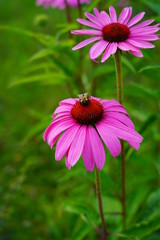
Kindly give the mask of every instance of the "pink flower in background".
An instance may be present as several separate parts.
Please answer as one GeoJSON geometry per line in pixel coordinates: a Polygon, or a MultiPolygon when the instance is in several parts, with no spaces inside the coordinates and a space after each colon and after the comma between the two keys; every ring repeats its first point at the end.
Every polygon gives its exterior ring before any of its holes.
{"type": "MultiPolygon", "coordinates": [[[[39,5],[43,5],[46,8],[51,7],[55,8],[57,7],[61,9],[64,9],[66,6],[66,1],[68,5],[69,6],[74,8],[78,7],[78,0],[65,0],[67,1],[63,0],[37,0],[36,3],[39,7],[39,5]]],[[[80,4],[81,4],[88,3],[86,4],[90,3],[91,0],[80,0],[80,4]]]]}
{"type": "Polygon", "coordinates": [[[141,142],[143,138],[134,130],[134,126],[127,113],[124,107],[114,100],[103,100],[93,97],[89,98],[85,95],[80,95],[80,99],[75,99],[71,98],[61,101],[58,108],[57,108],[52,116],[53,120],[44,133],[44,139],[49,145],[51,149],[58,139],[56,147],[55,158],[58,162],[65,156],[66,165],[68,169],[74,166],[82,154],[83,161],[87,171],[93,171],[95,164],[100,171],[103,167],[105,162],[105,153],[103,143],[104,142],[113,157],[115,157],[119,155],[121,151],[121,146],[119,138],[127,141],[129,145],[138,150],[141,142]]]}
{"type": "Polygon", "coordinates": [[[94,60],[103,54],[101,62],[105,62],[112,54],[115,54],[118,49],[131,52],[134,55],[138,57],[143,57],[142,53],[140,49],[147,48],[151,48],[156,47],[148,41],[154,41],[160,38],[155,34],[159,29],[159,24],[151,26],[149,25],[155,20],[147,20],[137,24],[144,16],[146,12],[142,12],[135,16],[136,17],[131,18],[132,11],[132,7],[128,7],[124,8],[120,14],[119,18],[117,20],[117,15],[115,10],[112,5],[109,9],[110,16],[104,11],[99,12],[95,7],[94,10],[94,15],[86,12],[85,15],[88,19],[88,20],[81,19],[77,19],[78,22],[82,24],[91,28],[92,29],[80,30],[73,30],[71,33],[81,35],[89,35],[93,36],[93,37],[83,41],[74,47],[73,50],[79,49],[91,43],[96,42],[89,50],[89,55],[92,60],[94,60]]]}

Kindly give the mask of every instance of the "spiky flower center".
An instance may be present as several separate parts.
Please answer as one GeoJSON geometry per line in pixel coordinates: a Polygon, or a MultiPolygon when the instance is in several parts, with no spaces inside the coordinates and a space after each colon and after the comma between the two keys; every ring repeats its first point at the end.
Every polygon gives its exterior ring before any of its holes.
{"type": "Polygon", "coordinates": [[[103,108],[102,104],[98,101],[94,99],[89,99],[87,105],[83,105],[79,102],[76,102],[71,111],[71,114],[74,119],[79,123],[83,125],[93,125],[98,122],[102,118],[103,114],[103,108]]]}
{"type": "Polygon", "coordinates": [[[126,25],[118,23],[111,23],[111,24],[104,26],[102,30],[103,34],[104,41],[105,40],[111,42],[122,42],[124,41],[129,37],[130,31],[128,27],[126,25]]]}

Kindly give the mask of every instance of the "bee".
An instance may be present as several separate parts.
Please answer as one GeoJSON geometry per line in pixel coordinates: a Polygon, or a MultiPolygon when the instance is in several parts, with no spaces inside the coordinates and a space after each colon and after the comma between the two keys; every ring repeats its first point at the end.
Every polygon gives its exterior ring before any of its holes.
{"type": "Polygon", "coordinates": [[[78,95],[80,102],[81,105],[86,106],[88,105],[89,100],[88,93],[83,93],[85,94],[80,94],[78,95]]]}

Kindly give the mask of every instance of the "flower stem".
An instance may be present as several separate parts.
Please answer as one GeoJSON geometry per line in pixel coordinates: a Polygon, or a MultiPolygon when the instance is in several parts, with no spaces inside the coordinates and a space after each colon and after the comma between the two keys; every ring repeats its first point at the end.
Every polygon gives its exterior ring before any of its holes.
{"type": "Polygon", "coordinates": [[[107,235],[108,235],[105,221],[104,216],[102,203],[101,190],[100,182],[100,178],[99,169],[98,171],[97,167],[95,167],[95,175],[96,189],[98,201],[99,210],[102,223],[104,235],[103,234],[103,239],[106,240],[107,240],[107,235]]]}
{"type": "MultiPolygon", "coordinates": [[[[65,0],[66,7],[65,8],[66,19],[68,24],[72,23],[72,20],[69,6],[68,5],[67,0],[65,0]]],[[[69,38],[72,39],[72,35],[69,30],[69,34],[68,32],[69,36],[69,38]]]]}
{"type": "MultiPolygon", "coordinates": [[[[126,197],[125,180],[125,156],[124,141],[121,140],[121,162],[122,180],[122,192],[121,201],[122,207],[123,225],[123,230],[125,227],[126,209],[126,197]]],[[[123,88],[122,71],[121,54],[120,50],[117,50],[116,54],[115,55],[115,64],[116,68],[117,84],[117,98],[120,104],[122,104],[123,100],[123,88]]]]}

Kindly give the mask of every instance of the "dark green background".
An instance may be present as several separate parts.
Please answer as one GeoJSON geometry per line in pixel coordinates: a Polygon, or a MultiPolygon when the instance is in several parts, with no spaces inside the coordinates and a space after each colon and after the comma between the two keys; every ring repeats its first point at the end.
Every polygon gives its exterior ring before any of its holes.
{"type": "MultiPolygon", "coordinates": [[[[45,10],[41,7],[36,7],[34,1],[28,0],[24,1],[18,0],[0,0],[0,9],[1,24],[0,31],[0,44],[1,48],[0,61],[1,68],[0,93],[0,167],[1,171],[0,178],[0,240],[59,239],[99,239],[95,229],[95,224],[101,226],[94,186],[94,173],[88,173],[83,164],[82,159],[69,171],[65,166],[64,160],[57,163],[54,159],[54,153],[42,139],[44,130],[50,122],[50,117],[60,100],[71,96],[75,97],[81,91],[75,81],[75,73],[80,70],[79,51],[73,53],[70,48],[80,39],[76,36],[75,40],[69,40],[65,28],[72,27],[65,24],[65,11],[51,9],[45,10]],[[42,33],[31,37],[24,32],[25,29],[37,34],[42,33]],[[71,83],[72,91],[67,87],[71,83]],[[24,81],[31,82],[24,84],[20,84],[24,81]],[[51,51],[51,55],[45,53],[51,51]],[[41,78],[46,74],[47,78],[41,78]],[[37,80],[33,81],[33,75],[37,80]]],[[[160,239],[160,153],[160,126],[159,122],[160,92],[160,56],[160,44],[157,40],[155,49],[143,50],[144,58],[137,58],[128,54],[123,54],[124,96],[124,104],[134,123],[137,131],[141,133],[144,139],[138,152],[126,146],[126,175],[127,197],[127,230],[120,236],[112,236],[108,239],[141,239],[149,240],[160,239]]],[[[120,204],[114,193],[121,193],[121,171],[120,158],[113,159],[106,148],[106,162],[104,168],[101,172],[102,191],[105,216],[109,231],[121,233],[121,217],[111,213],[113,212],[121,212],[120,204]]],[[[92,81],[96,84],[95,96],[108,99],[116,98],[116,83],[113,56],[105,64],[93,65],[88,56],[89,46],[82,51],[84,56],[82,78],[85,88],[90,94],[92,81]]],[[[138,1],[129,3],[134,7],[134,15],[142,11],[146,11],[145,19],[155,19],[159,21],[160,6],[157,1],[138,1]]],[[[117,6],[117,1],[101,2],[101,8],[108,10],[109,5],[113,4],[119,13],[121,8],[117,6]]],[[[75,25],[78,14],[76,10],[72,10],[73,22],[75,25]]],[[[88,9],[85,5],[83,10],[88,9]]]]}

